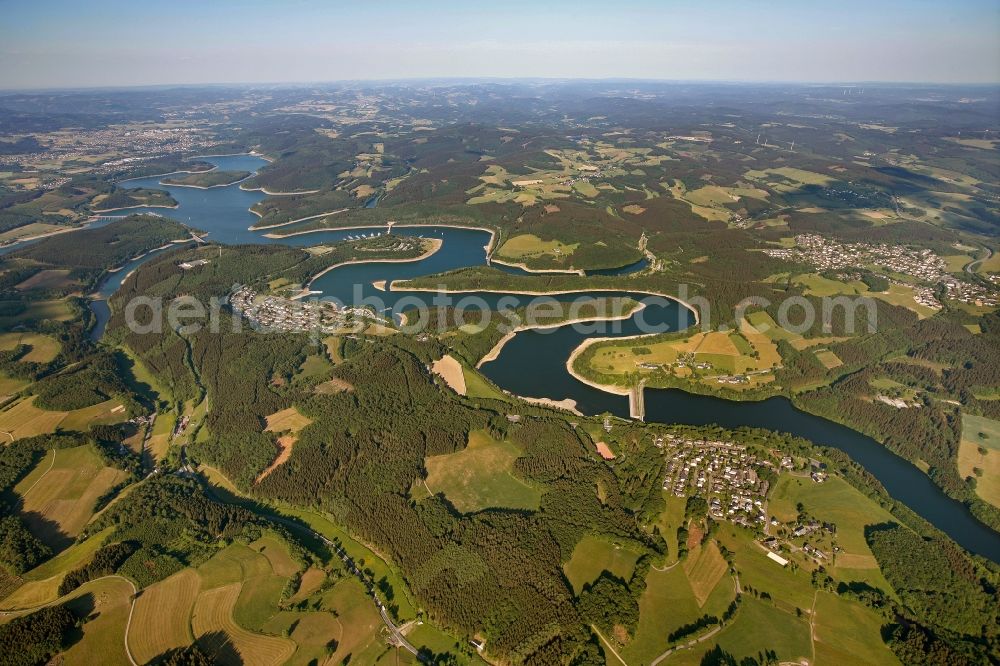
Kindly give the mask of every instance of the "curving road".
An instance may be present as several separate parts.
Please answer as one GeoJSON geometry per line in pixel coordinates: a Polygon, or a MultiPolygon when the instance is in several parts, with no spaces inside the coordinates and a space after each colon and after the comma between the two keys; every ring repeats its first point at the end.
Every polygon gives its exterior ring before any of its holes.
{"type": "Polygon", "coordinates": [[[408,651],[419,658],[418,649],[409,642],[389,616],[384,603],[379,598],[374,586],[370,582],[356,566],[348,554],[333,541],[312,529],[294,521],[278,516],[268,515],[263,517],[286,525],[292,528],[308,532],[315,538],[321,541],[339,555],[345,565],[363,584],[372,598],[384,623],[391,635],[394,644],[408,651]]]}

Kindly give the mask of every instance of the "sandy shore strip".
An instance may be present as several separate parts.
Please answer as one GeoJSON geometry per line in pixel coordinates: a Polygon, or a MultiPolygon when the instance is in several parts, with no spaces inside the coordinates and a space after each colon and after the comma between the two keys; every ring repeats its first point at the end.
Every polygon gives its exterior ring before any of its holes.
{"type": "MultiPolygon", "coordinates": [[[[376,230],[385,230],[391,232],[391,224],[389,225],[363,225],[340,227],[329,227],[318,229],[313,229],[283,234],[267,233],[261,235],[265,238],[275,239],[279,240],[285,238],[313,233],[347,231],[376,230]]],[[[263,229],[259,227],[255,228],[251,226],[247,229],[253,231],[263,229]]],[[[256,215],[260,214],[253,211],[256,215]]]]}
{"type": "MultiPolygon", "coordinates": [[[[116,185],[136,180],[150,178],[155,178],[182,173],[187,174],[206,173],[220,169],[217,165],[213,165],[210,169],[197,171],[185,170],[178,170],[156,174],[152,174],[137,176],[116,181],[116,185]]],[[[260,153],[251,152],[249,153],[237,153],[210,155],[201,155],[184,158],[184,161],[188,161],[195,160],[199,158],[226,157],[231,156],[242,156],[247,155],[261,158],[269,162],[273,162],[275,160],[260,153]]]]}
{"type": "Polygon", "coordinates": [[[207,154],[197,155],[186,158],[188,160],[194,160],[200,158],[211,158],[237,156],[251,156],[263,159],[268,162],[274,162],[274,159],[262,153],[252,150],[249,152],[230,153],[222,154],[207,154]]]}
{"type": "Polygon", "coordinates": [[[640,302],[633,308],[619,316],[607,317],[596,316],[592,317],[580,317],[553,324],[537,325],[521,325],[510,331],[501,338],[488,353],[479,360],[475,366],[478,370],[482,365],[497,359],[504,346],[519,333],[528,330],[550,329],[559,328],[579,323],[587,323],[599,321],[618,321],[628,319],[647,306],[640,302]]]}
{"type": "MultiPolygon", "coordinates": [[[[351,210],[349,207],[337,210],[309,216],[285,222],[262,226],[258,226],[252,225],[247,228],[250,231],[258,231],[276,228],[286,226],[305,221],[318,218],[336,215],[351,210]]],[[[262,215],[251,207],[248,211],[262,219],[262,215]]],[[[265,237],[272,238],[280,238],[283,236],[276,236],[272,234],[266,234],[265,237]]]]}
{"type": "Polygon", "coordinates": [[[252,188],[241,185],[239,189],[250,192],[257,191],[261,192],[269,196],[293,196],[310,194],[314,194],[322,191],[318,189],[312,190],[288,192],[278,192],[267,190],[264,186],[260,187],[252,188]]]}
{"type": "MultiPolygon", "coordinates": [[[[346,230],[377,229],[387,227],[390,233],[393,227],[404,228],[447,228],[484,231],[490,234],[490,240],[485,246],[487,266],[494,262],[507,266],[518,268],[533,274],[574,274],[582,276],[586,276],[585,269],[532,269],[523,264],[493,258],[498,231],[492,228],[480,226],[448,224],[399,223],[389,220],[385,225],[364,225],[341,227],[329,227],[318,229],[311,229],[284,234],[263,234],[268,238],[277,239],[312,233],[346,230]]],[[[261,230],[290,225],[293,221],[265,227],[249,227],[249,230],[261,230]]],[[[321,217],[334,213],[329,213],[299,219],[295,222],[321,217]]],[[[257,212],[250,210],[259,216],[257,212]]],[[[337,213],[344,211],[333,211],[337,213]]]]}
{"type": "Polygon", "coordinates": [[[359,259],[342,262],[329,266],[310,278],[306,285],[306,289],[311,289],[313,282],[327,273],[337,268],[347,265],[358,264],[381,263],[404,263],[420,261],[429,257],[436,253],[443,245],[443,239],[427,238],[421,239],[430,242],[428,249],[420,255],[412,258],[386,259],[359,259]]]}
{"type": "MultiPolygon", "coordinates": [[[[496,289],[479,288],[475,289],[441,289],[429,287],[405,287],[405,280],[393,280],[388,286],[388,290],[406,292],[427,292],[453,294],[488,293],[539,296],[548,296],[574,294],[583,294],[597,292],[617,292],[622,296],[626,297],[630,294],[639,294],[660,297],[677,302],[687,308],[695,317],[694,327],[700,324],[700,312],[681,298],[664,293],[641,289],[614,287],[572,289],[548,291],[496,289]]],[[[552,326],[540,326],[537,328],[548,328],[552,326]]]]}
{"type": "Polygon", "coordinates": [[[212,166],[212,168],[210,169],[194,171],[188,170],[178,170],[156,174],[141,175],[123,179],[115,182],[115,185],[121,186],[122,184],[137,180],[142,180],[150,178],[159,178],[176,174],[197,174],[208,173],[212,171],[218,170],[218,166],[212,166]]]}
{"type": "Polygon", "coordinates": [[[130,263],[153,253],[175,246],[180,243],[192,242],[190,238],[186,238],[173,241],[128,259],[125,263],[117,267],[111,269],[107,269],[107,273],[116,273],[121,271],[124,267],[130,263]]]}
{"type": "Polygon", "coordinates": [[[520,269],[530,273],[545,274],[573,274],[581,276],[587,275],[583,269],[534,269],[530,268],[523,263],[519,263],[500,259],[491,256],[488,260],[488,264],[495,263],[520,269]]]}
{"type": "Polygon", "coordinates": [[[647,335],[639,335],[635,336],[590,338],[584,341],[576,348],[571,353],[566,362],[566,368],[568,373],[575,379],[580,382],[604,392],[619,395],[628,396],[631,388],[618,385],[610,385],[598,383],[584,377],[574,370],[573,366],[577,358],[588,348],[594,344],[610,341],[630,340],[645,337],[647,335]]]}
{"type": "Polygon", "coordinates": [[[105,209],[91,209],[91,212],[95,214],[100,214],[137,208],[152,208],[175,209],[181,205],[179,203],[174,205],[167,205],[159,204],[161,205],[145,204],[137,204],[129,206],[105,209]]]}
{"type": "Polygon", "coordinates": [[[450,355],[444,355],[442,358],[434,362],[431,368],[432,372],[441,377],[450,388],[460,395],[465,396],[467,391],[463,368],[459,361],[450,355]]]}
{"type": "Polygon", "coordinates": [[[384,224],[374,225],[370,224],[336,227],[328,227],[304,230],[285,234],[264,234],[264,237],[277,239],[313,233],[386,228],[391,233],[392,227],[409,228],[448,228],[483,231],[491,234],[490,242],[484,248],[489,256],[496,234],[495,230],[486,227],[476,226],[467,226],[452,224],[426,224],[420,223],[406,224],[388,221],[384,224]]]}
{"type": "MultiPolygon", "coordinates": [[[[251,174],[242,178],[232,182],[207,186],[203,186],[159,181],[159,185],[166,187],[180,187],[205,190],[227,187],[240,183],[254,176],[252,172],[251,174]]],[[[195,173],[209,173],[206,171],[204,172],[192,172],[195,173]]]]}
{"type": "Polygon", "coordinates": [[[20,244],[45,238],[65,233],[83,230],[89,228],[93,223],[98,221],[96,217],[87,219],[81,226],[75,227],[69,227],[27,237],[22,237],[0,246],[0,250],[4,250],[11,248],[20,244]]]}
{"type": "Polygon", "coordinates": [[[572,399],[568,398],[561,400],[556,400],[548,398],[537,398],[517,396],[520,399],[526,402],[543,406],[555,408],[567,411],[579,416],[585,416],[576,407],[576,401],[572,399]]]}
{"type": "MultiPolygon", "coordinates": [[[[533,269],[521,264],[497,259],[493,257],[498,231],[492,228],[480,226],[448,224],[399,223],[389,220],[385,225],[364,225],[341,227],[331,227],[305,230],[286,234],[264,234],[265,238],[278,239],[311,233],[345,230],[378,229],[386,227],[390,233],[393,227],[404,228],[447,228],[484,231],[490,234],[490,240],[484,247],[486,254],[486,266],[493,262],[521,269],[531,274],[573,274],[585,276],[585,271],[581,269],[533,269]]],[[[293,224],[288,222],[266,227],[249,227],[248,230],[263,230],[293,224]]],[[[296,221],[302,221],[324,216],[318,215],[296,221]]]]}

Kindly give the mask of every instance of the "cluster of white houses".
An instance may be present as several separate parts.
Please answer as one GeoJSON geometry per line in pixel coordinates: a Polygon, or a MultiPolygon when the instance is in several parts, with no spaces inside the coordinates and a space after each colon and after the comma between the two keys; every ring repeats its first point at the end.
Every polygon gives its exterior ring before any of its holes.
{"type": "MultiPolygon", "coordinates": [[[[858,243],[843,243],[815,234],[801,234],[795,237],[795,247],[763,250],[770,256],[787,260],[810,264],[821,270],[853,270],[865,266],[891,274],[911,275],[925,285],[916,287],[914,300],[920,304],[935,308],[941,307],[931,287],[942,287],[948,299],[983,306],[993,306],[1000,303],[998,293],[977,282],[957,277],[949,272],[947,264],[944,259],[928,249],[914,249],[899,245],[858,243]]],[[[905,284],[893,279],[894,284],[905,284]]]]}
{"type": "Polygon", "coordinates": [[[363,308],[345,307],[339,308],[332,302],[317,299],[309,300],[297,300],[271,295],[260,294],[250,286],[243,286],[236,289],[229,297],[229,302],[232,308],[250,321],[257,327],[276,331],[291,332],[335,333],[354,326],[363,325],[376,321],[385,323],[369,310],[363,308]]]}
{"type": "Polygon", "coordinates": [[[773,463],[750,452],[745,446],[720,440],[690,439],[669,434],[656,439],[656,445],[662,448],[667,459],[663,488],[678,497],[700,495],[706,498],[711,516],[718,520],[726,520],[749,527],[761,527],[766,523],[765,504],[769,485],[767,480],[759,478],[756,470],[761,466],[773,467],[773,463]]]}

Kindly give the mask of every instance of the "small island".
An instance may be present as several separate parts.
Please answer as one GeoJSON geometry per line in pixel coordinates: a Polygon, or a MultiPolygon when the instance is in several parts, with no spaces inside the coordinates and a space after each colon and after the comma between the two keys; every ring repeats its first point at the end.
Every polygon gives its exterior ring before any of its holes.
{"type": "Polygon", "coordinates": [[[165,177],[161,180],[161,184],[206,189],[231,185],[243,180],[252,174],[248,171],[228,171],[215,170],[207,172],[191,173],[174,175],[165,177]]]}

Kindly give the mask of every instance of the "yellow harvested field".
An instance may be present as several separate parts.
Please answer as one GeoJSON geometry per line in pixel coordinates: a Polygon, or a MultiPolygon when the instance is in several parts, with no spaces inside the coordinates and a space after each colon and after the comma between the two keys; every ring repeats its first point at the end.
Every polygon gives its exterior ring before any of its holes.
{"type": "MultiPolygon", "coordinates": [[[[13,378],[0,373],[0,401],[3,401],[25,388],[30,383],[28,380],[13,378]]],[[[10,437],[6,437],[6,440],[0,438],[0,441],[9,441],[10,437]]]]}
{"type": "Polygon", "coordinates": [[[811,338],[799,338],[789,340],[790,345],[794,348],[799,351],[818,345],[827,345],[848,340],[850,337],[824,336],[811,338]]]}
{"type": "Polygon", "coordinates": [[[0,337],[0,350],[5,351],[13,350],[20,345],[29,345],[32,349],[19,360],[29,362],[46,363],[51,361],[60,353],[61,345],[56,339],[44,334],[36,333],[2,333],[0,337]]]}
{"type": "Polygon", "coordinates": [[[266,419],[267,424],[265,430],[271,432],[289,432],[296,433],[312,423],[312,420],[301,414],[294,406],[269,415],[266,419]]]}
{"type": "Polygon", "coordinates": [[[845,553],[839,553],[836,557],[836,567],[847,569],[878,569],[878,563],[874,556],[869,554],[855,553],[845,553]]]}
{"type": "MultiPolygon", "coordinates": [[[[196,638],[219,632],[223,632],[231,642],[242,662],[248,666],[270,666],[283,663],[291,657],[296,648],[295,643],[288,639],[258,634],[246,630],[238,626],[233,619],[233,612],[243,584],[237,582],[200,593],[195,603],[191,621],[191,625],[196,638]]],[[[209,651],[219,645],[208,645],[209,651]]],[[[213,639],[206,639],[210,644],[213,639]]]]}
{"type": "Polygon", "coordinates": [[[558,240],[552,240],[546,241],[532,234],[521,234],[507,239],[496,253],[498,257],[513,259],[520,259],[538,257],[543,255],[558,256],[568,256],[572,254],[579,244],[565,244],[558,240]]]}
{"type": "Polygon", "coordinates": [[[703,546],[696,547],[688,556],[683,566],[699,608],[703,606],[708,598],[728,569],[728,564],[722,556],[715,541],[710,541],[703,546]]]}
{"type": "Polygon", "coordinates": [[[933,315],[937,313],[938,309],[917,303],[915,299],[915,291],[913,287],[896,283],[892,283],[887,291],[883,292],[871,292],[866,295],[885,301],[891,304],[907,308],[914,312],[922,319],[933,315]]]}
{"type": "Polygon", "coordinates": [[[958,470],[963,479],[972,476],[976,479],[976,494],[994,506],[1000,507],[1000,421],[963,413],[963,423],[961,440],[958,455],[958,470]],[[980,470],[980,474],[976,474],[976,469],[980,470]]]}
{"type": "Polygon", "coordinates": [[[760,332],[755,328],[744,318],[740,323],[740,332],[757,352],[759,356],[758,363],[758,368],[766,368],[775,367],[781,364],[782,359],[775,342],[766,335],[760,332]]]}
{"type": "MultiPolygon", "coordinates": [[[[695,351],[701,353],[721,354],[725,355],[736,356],[740,354],[739,350],[735,346],[728,333],[716,332],[711,332],[702,335],[701,340],[692,348],[686,349],[686,351],[695,351]]],[[[691,343],[694,344],[694,338],[691,343]]]]}
{"type": "Polygon", "coordinates": [[[781,167],[757,171],[749,171],[745,174],[747,178],[754,180],[768,179],[768,177],[777,176],[793,181],[799,185],[826,185],[835,181],[835,178],[818,173],[791,167],[781,167]]]}
{"type": "Polygon", "coordinates": [[[537,509],[542,494],[541,489],[524,481],[516,476],[513,469],[514,463],[524,452],[512,442],[494,440],[487,431],[474,431],[469,434],[469,443],[466,449],[454,453],[432,456],[425,459],[427,474],[425,485],[432,494],[443,493],[449,502],[461,513],[470,513],[492,507],[531,510],[537,509]]]}
{"type": "Polygon", "coordinates": [[[298,589],[293,596],[290,597],[289,602],[294,603],[309,597],[312,593],[318,589],[326,579],[326,572],[315,567],[311,567],[303,573],[300,580],[298,589]]]}
{"type": "Polygon", "coordinates": [[[62,573],[43,580],[26,582],[18,588],[0,603],[0,609],[13,609],[28,608],[48,603],[58,598],[58,589],[66,573],[62,573]]]}
{"type": "Polygon", "coordinates": [[[136,600],[128,638],[130,648],[138,663],[148,663],[168,650],[189,645],[195,640],[190,629],[190,618],[200,586],[200,578],[196,570],[188,568],[143,590],[136,600]]]}
{"type": "Polygon", "coordinates": [[[29,526],[35,526],[35,533],[43,536],[54,528],[59,533],[48,540],[56,542],[61,538],[76,537],[91,518],[97,500],[127,477],[125,472],[111,467],[105,467],[100,459],[88,445],[56,451],[54,456],[47,456],[41,464],[51,466],[22,493],[22,511],[29,526]]]}
{"type": "Polygon", "coordinates": [[[33,406],[36,396],[31,396],[17,401],[0,413],[0,435],[5,436],[9,440],[38,435],[52,433],[66,416],[68,412],[53,412],[39,409],[33,406]]]}
{"type": "MultiPolygon", "coordinates": [[[[35,222],[0,233],[0,242],[31,237],[48,233],[65,231],[68,227],[38,222],[35,222]]],[[[21,184],[26,186],[33,187],[37,185],[37,179],[22,179],[21,184]]],[[[18,183],[17,179],[7,182],[18,183]]]]}
{"type": "Polygon", "coordinates": [[[36,289],[66,289],[77,285],[76,281],[69,277],[70,271],[63,269],[46,269],[38,272],[16,285],[16,289],[20,291],[26,291],[36,289]]]}
{"type": "Polygon", "coordinates": [[[302,567],[292,558],[286,545],[276,538],[271,536],[265,536],[250,544],[250,547],[266,557],[274,573],[280,576],[289,577],[300,571],[302,567]]]}
{"type": "Polygon", "coordinates": [[[332,394],[344,392],[353,391],[354,387],[348,382],[342,379],[335,377],[319,384],[314,387],[314,392],[320,394],[332,394]]]}
{"type": "Polygon", "coordinates": [[[466,395],[467,391],[463,369],[459,361],[450,355],[446,355],[433,363],[432,367],[432,371],[441,377],[450,388],[460,395],[466,395]]]}
{"type": "Polygon", "coordinates": [[[694,334],[687,338],[644,344],[642,340],[604,344],[597,348],[590,362],[594,369],[608,374],[653,373],[662,370],[679,377],[693,377],[698,381],[707,382],[714,386],[732,376],[755,372],[739,383],[727,382],[727,386],[738,390],[774,381],[773,375],[766,371],[780,365],[781,359],[775,344],[769,337],[758,332],[744,321],[740,333],[715,331],[694,334]]]}
{"type": "Polygon", "coordinates": [[[69,412],[64,420],[60,423],[60,427],[64,430],[88,431],[91,425],[117,423],[125,421],[128,415],[121,401],[117,399],[112,399],[101,403],[69,412]]]}
{"type": "Polygon", "coordinates": [[[843,363],[833,352],[825,349],[814,351],[816,357],[825,368],[832,369],[841,366],[843,363]]]}
{"type": "Polygon", "coordinates": [[[634,215],[640,215],[646,211],[646,209],[638,205],[634,204],[623,206],[622,211],[634,215]]]}
{"type": "Polygon", "coordinates": [[[81,614],[85,609],[88,613],[80,629],[81,636],[60,656],[60,662],[66,666],[101,664],[105,666],[129,666],[130,662],[126,653],[124,635],[132,600],[133,586],[122,577],[103,578],[86,583],[71,594],[66,605],[69,609],[81,614]]]}

